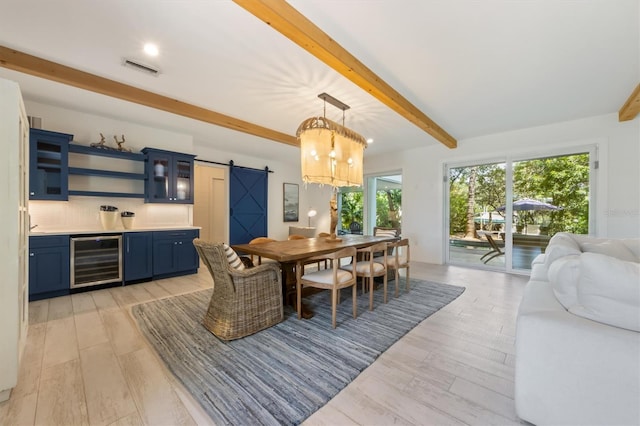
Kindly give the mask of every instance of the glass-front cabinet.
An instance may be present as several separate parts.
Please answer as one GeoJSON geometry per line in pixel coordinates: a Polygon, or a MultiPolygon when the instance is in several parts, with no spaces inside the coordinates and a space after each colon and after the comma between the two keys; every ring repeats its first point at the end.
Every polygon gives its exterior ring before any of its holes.
{"type": "Polygon", "coordinates": [[[145,171],[147,179],[145,191],[145,202],[152,203],[172,203],[193,204],[193,169],[194,155],[185,154],[150,148],[146,148],[141,151],[147,155],[145,166],[145,171]]]}
{"type": "Polygon", "coordinates": [[[68,155],[69,143],[73,139],[73,135],[32,128],[30,132],[30,166],[29,199],[34,200],[68,200],[68,155]]]}

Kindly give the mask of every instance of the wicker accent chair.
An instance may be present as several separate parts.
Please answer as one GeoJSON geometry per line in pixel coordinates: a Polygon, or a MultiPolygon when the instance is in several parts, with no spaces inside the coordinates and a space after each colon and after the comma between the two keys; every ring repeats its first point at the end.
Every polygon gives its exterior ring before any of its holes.
{"type": "Polygon", "coordinates": [[[214,281],[213,294],[202,324],[213,334],[219,338],[226,341],[241,338],[265,329],[282,321],[283,317],[281,274],[277,264],[266,264],[247,269],[240,270],[231,267],[229,263],[222,243],[207,242],[197,238],[193,243],[202,261],[207,267],[214,281]]]}

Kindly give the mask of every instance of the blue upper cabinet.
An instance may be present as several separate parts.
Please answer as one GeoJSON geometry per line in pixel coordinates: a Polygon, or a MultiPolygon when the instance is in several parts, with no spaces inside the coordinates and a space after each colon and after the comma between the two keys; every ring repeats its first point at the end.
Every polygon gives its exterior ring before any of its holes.
{"type": "Polygon", "coordinates": [[[193,204],[193,174],[194,155],[185,154],[149,148],[146,148],[141,151],[146,154],[145,171],[146,178],[145,193],[145,202],[150,203],[164,203],[193,204]]]}
{"type": "Polygon", "coordinates": [[[29,192],[31,200],[68,200],[68,154],[69,144],[74,135],[32,128],[30,132],[30,171],[29,192]]]}

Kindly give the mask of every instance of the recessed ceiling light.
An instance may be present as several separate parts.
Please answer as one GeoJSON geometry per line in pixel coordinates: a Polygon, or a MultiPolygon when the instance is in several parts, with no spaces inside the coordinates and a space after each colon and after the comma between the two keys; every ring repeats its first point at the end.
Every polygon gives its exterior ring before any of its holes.
{"type": "Polygon", "coordinates": [[[159,52],[158,48],[155,44],[151,43],[146,43],[144,46],[144,51],[147,55],[152,56],[157,56],[159,52]]]}
{"type": "Polygon", "coordinates": [[[370,144],[374,142],[375,141],[371,138],[369,138],[366,140],[367,144],[370,144]]]}

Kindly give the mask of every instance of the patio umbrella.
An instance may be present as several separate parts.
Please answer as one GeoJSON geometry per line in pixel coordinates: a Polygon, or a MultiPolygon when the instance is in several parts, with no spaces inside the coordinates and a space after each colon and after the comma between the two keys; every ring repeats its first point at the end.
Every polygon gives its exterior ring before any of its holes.
{"type": "MultiPolygon", "coordinates": [[[[555,211],[562,210],[563,208],[548,203],[533,199],[525,198],[513,202],[513,210],[516,211],[555,211]]],[[[526,216],[522,218],[525,229],[528,229],[527,223],[526,216]]],[[[504,211],[506,208],[506,206],[502,206],[495,209],[498,211],[504,211]]],[[[529,218],[533,220],[533,216],[529,218]]]]}
{"type": "MultiPolygon", "coordinates": [[[[537,200],[526,198],[524,198],[513,202],[513,210],[516,211],[542,211],[540,210],[553,211],[562,210],[563,208],[544,202],[537,200]]],[[[498,211],[504,211],[506,208],[506,206],[502,206],[495,209],[498,211]]]]}

